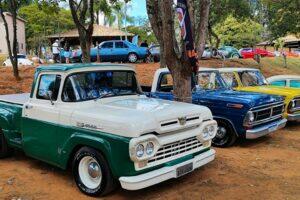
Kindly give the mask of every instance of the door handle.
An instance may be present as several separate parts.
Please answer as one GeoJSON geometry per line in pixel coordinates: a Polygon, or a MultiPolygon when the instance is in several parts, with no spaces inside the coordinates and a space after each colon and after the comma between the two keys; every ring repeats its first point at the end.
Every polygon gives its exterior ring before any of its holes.
{"type": "Polygon", "coordinates": [[[34,107],[32,105],[28,104],[26,104],[25,107],[25,109],[32,109],[34,107]]]}

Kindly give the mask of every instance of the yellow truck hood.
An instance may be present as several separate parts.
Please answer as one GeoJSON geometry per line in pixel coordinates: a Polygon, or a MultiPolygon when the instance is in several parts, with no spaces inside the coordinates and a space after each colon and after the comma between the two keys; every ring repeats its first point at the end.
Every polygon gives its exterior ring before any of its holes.
{"type": "Polygon", "coordinates": [[[267,85],[265,86],[258,86],[244,87],[240,87],[236,89],[239,90],[253,92],[263,93],[267,94],[284,96],[288,99],[292,100],[293,98],[298,97],[300,96],[300,89],[285,87],[279,87],[267,85]]]}

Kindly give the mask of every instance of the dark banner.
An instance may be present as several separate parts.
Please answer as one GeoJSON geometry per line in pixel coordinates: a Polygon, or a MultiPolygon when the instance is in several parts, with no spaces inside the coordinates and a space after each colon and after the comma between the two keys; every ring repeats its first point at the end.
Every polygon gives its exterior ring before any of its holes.
{"type": "Polygon", "coordinates": [[[183,39],[185,43],[185,47],[186,49],[187,55],[193,67],[194,72],[197,72],[198,68],[198,66],[197,61],[198,63],[197,55],[195,50],[194,41],[192,33],[191,21],[189,13],[187,4],[187,0],[177,0],[177,6],[176,8],[178,15],[181,31],[181,34],[183,39]]]}

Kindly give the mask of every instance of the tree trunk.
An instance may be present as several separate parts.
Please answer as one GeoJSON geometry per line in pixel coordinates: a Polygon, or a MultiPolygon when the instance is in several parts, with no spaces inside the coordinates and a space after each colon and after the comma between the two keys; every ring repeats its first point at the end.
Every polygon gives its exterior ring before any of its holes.
{"type": "Polygon", "coordinates": [[[17,19],[16,6],[16,2],[13,0],[11,1],[12,7],[12,8],[16,8],[12,11],[13,21],[13,52],[14,58],[12,63],[13,69],[13,73],[16,79],[19,79],[18,63],[17,57],[18,51],[17,33],[17,19]]]}
{"type": "MultiPolygon", "coordinates": [[[[9,1],[9,7],[12,15],[13,21],[13,45],[12,43],[13,48],[12,50],[11,45],[9,31],[7,21],[3,12],[3,8],[1,6],[0,9],[0,13],[3,20],[5,30],[6,34],[5,39],[6,37],[6,42],[7,44],[9,57],[13,67],[13,71],[14,77],[18,80],[20,79],[19,74],[18,68],[17,53],[17,15],[16,11],[17,7],[16,3],[14,0],[10,0],[12,1],[9,1]]],[[[0,7],[2,2],[3,1],[0,1],[0,7]]]]}
{"type": "Polygon", "coordinates": [[[202,56],[205,49],[206,41],[206,37],[208,29],[208,22],[210,7],[211,1],[209,0],[202,0],[200,3],[200,20],[199,27],[196,29],[199,30],[199,40],[197,41],[196,42],[198,50],[198,57],[200,60],[202,56]]]}
{"type": "Polygon", "coordinates": [[[74,0],[69,0],[69,3],[72,16],[75,23],[77,27],[79,35],[79,39],[82,52],[82,62],[85,63],[90,62],[91,60],[90,54],[90,50],[92,42],[92,38],[94,21],[94,1],[92,0],[88,1],[82,0],[77,4],[74,0]],[[89,23],[86,26],[85,23],[87,19],[90,19],[89,23]],[[79,17],[78,15],[79,12],[79,17]]]}
{"type": "Polygon", "coordinates": [[[192,87],[191,83],[192,83],[191,79],[191,75],[186,73],[182,73],[180,70],[181,66],[182,68],[182,63],[178,62],[177,62],[176,66],[173,67],[171,71],[172,77],[173,77],[173,81],[174,91],[173,90],[174,100],[177,101],[191,103],[192,103],[192,93],[191,91],[192,87]]]}
{"type": "MultiPolygon", "coordinates": [[[[188,58],[184,43],[178,44],[177,39],[176,41],[175,25],[174,21],[175,17],[174,9],[173,0],[147,0],[147,11],[150,23],[154,33],[157,39],[160,44],[161,50],[161,67],[168,67],[171,73],[173,78],[174,90],[173,92],[175,100],[185,102],[192,103],[192,78],[193,70],[191,62],[188,58]],[[183,47],[181,52],[179,46],[183,47]]],[[[200,5],[200,0],[195,1],[188,0],[188,8],[192,15],[191,20],[191,26],[194,31],[193,35],[199,34],[199,26],[195,26],[196,21],[195,16],[199,9],[200,8],[196,7],[196,6],[200,5]],[[199,8],[198,9],[192,8],[190,6],[197,8],[199,8]]],[[[204,18],[202,25],[202,28],[207,23],[204,18]]],[[[201,39],[205,45],[205,35],[201,39]]],[[[206,31],[203,31],[203,34],[206,35],[206,31]]]]}
{"type": "Polygon", "coordinates": [[[215,48],[218,49],[221,41],[217,34],[214,32],[210,24],[208,24],[208,30],[211,36],[215,38],[216,41],[215,48]]]}

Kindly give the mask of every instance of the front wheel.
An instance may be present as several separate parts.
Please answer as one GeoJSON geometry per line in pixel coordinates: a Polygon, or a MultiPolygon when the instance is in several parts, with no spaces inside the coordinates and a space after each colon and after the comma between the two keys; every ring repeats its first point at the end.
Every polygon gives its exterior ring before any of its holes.
{"type": "Polygon", "coordinates": [[[101,153],[94,149],[87,147],[82,147],[76,154],[74,158],[72,166],[74,179],[79,189],[84,193],[90,196],[103,196],[107,194],[115,189],[116,183],[111,173],[110,169],[106,160],[101,153]]]}
{"type": "Polygon", "coordinates": [[[10,156],[12,154],[12,150],[8,145],[4,135],[1,129],[0,130],[0,158],[4,158],[10,156]]]}
{"type": "Polygon", "coordinates": [[[136,63],[138,59],[138,58],[137,54],[133,53],[130,53],[128,56],[128,61],[131,63],[136,63]]]}
{"type": "Polygon", "coordinates": [[[223,121],[218,121],[218,130],[216,135],[214,139],[213,137],[212,143],[214,146],[219,147],[228,147],[233,145],[237,139],[237,136],[234,131],[230,124],[227,123],[223,121]]]}

